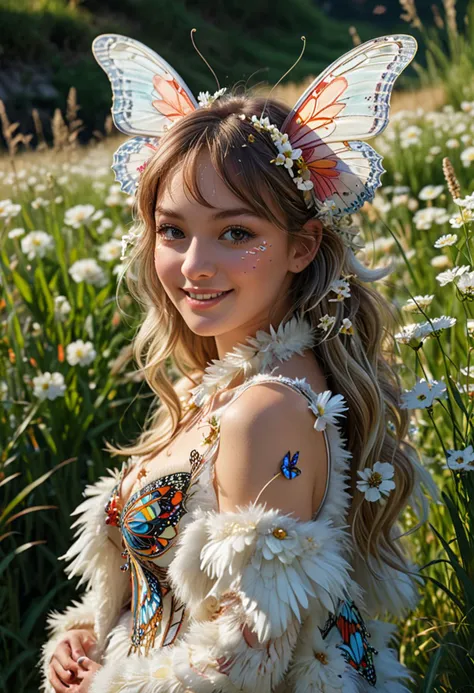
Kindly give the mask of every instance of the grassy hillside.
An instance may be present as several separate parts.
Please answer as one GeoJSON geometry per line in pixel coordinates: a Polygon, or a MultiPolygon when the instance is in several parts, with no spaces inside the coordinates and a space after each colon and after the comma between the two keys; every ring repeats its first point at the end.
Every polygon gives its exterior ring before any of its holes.
{"type": "MultiPolygon", "coordinates": [[[[304,34],[308,41],[304,58],[291,74],[290,81],[299,82],[310,74],[315,74],[353,45],[348,32],[350,21],[330,19],[309,0],[293,0],[290,7],[286,0],[241,2],[236,0],[214,0],[205,4],[194,1],[174,0],[86,0],[79,4],[62,0],[0,0],[0,91],[7,89],[6,105],[11,119],[21,119],[23,131],[28,128],[31,108],[38,107],[45,120],[55,107],[64,108],[68,88],[75,85],[88,133],[94,128],[101,128],[110,106],[110,89],[107,79],[92,57],[90,47],[92,39],[101,32],[124,33],[142,41],[162,54],[178,71],[194,91],[216,88],[214,79],[193,48],[189,36],[190,28],[197,27],[196,43],[217,72],[222,84],[229,87],[239,82],[251,85],[264,81],[273,83],[291,66],[301,50],[300,36],[304,34]]],[[[385,32],[386,28],[357,24],[362,40],[385,32]]]]}

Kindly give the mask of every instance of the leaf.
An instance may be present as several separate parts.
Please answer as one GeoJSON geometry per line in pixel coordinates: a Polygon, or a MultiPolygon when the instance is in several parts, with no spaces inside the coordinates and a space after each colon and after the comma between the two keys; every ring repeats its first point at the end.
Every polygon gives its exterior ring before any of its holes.
{"type": "Polygon", "coordinates": [[[27,496],[37,487],[41,485],[45,481],[53,474],[62,467],[72,462],[77,460],[77,457],[73,457],[60,463],[37,479],[29,484],[17,494],[17,495],[6,507],[0,517],[0,524],[5,521],[10,512],[27,496]]]}
{"type": "Polygon", "coordinates": [[[57,509],[58,506],[52,505],[38,505],[40,506],[35,506],[27,508],[19,512],[12,516],[7,520],[5,524],[8,524],[19,517],[23,516],[27,514],[41,510],[52,509],[57,509]]]}
{"type": "Polygon", "coordinates": [[[431,528],[441,542],[450,559],[451,564],[455,572],[458,579],[464,590],[464,596],[469,608],[472,608],[474,604],[474,584],[462,566],[461,566],[457,557],[449,545],[439,532],[435,529],[433,525],[430,523],[431,528]]]}
{"type": "Polygon", "coordinates": [[[0,563],[0,577],[6,569],[16,556],[25,551],[28,550],[34,546],[46,543],[46,540],[37,540],[39,541],[29,542],[24,544],[10,552],[0,563]]]}
{"type": "Polygon", "coordinates": [[[421,689],[421,693],[432,693],[434,685],[436,681],[439,667],[441,663],[442,658],[444,654],[444,645],[440,644],[431,658],[427,669],[424,676],[423,683],[423,688],[421,689]]]}
{"type": "Polygon", "coordinates": [[[446,586],[442,583],[436,579],[430,576],[424,576],[424,578],[429,580],[439,588],[445,592],[462,613],[464,613],[465,609],[464,603],[460,601],[456,595],[446,586]]]}
{"type": "Polygon", "coordinates": [[[463,560],[464,565],[469,562],[469,558],[472,554],[472,550],[464,527],[463,526],[458,510],[450,496],[444,492],[442,492],[442,498],[446,504],[455,530],[460,553],[463,560]]]}
{"type": "Polygon", "coordinates": [[[58,592],[68,586],[68,582],[61,582],[53,587],[42,599],[40,599],[33,605],[29,608],[23,622],[20,632],[22,638],[26,641],[28,641],[32,630],[38,620],[42,616],[46,609],[58,592]]]}
{"type": "Polygon", "coordinates": [[[12,271],[12,276],[13,280],[21,295],[27,304],[31,305],[33,302],[33,297],[30,286],[22,276],[16,271],[12,271]]]}
{"type": "Polygon", "coordinates": [[[1,481],[0,482],[0,487],[4,485],[9,482],[15,478],[19,476],[21,476],[21,472],[17,472],[5,478],[1,481]]]}

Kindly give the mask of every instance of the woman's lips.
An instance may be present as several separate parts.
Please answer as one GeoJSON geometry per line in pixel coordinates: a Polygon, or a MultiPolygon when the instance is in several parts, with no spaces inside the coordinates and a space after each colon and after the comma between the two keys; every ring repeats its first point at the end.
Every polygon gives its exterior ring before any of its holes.
{"type": "MultiPolygon", "coordinates": [[[[234,290],[230,290],[225,292],[224,292],[218,297],[211,299],[195,299],[190,296],[185,291],[185,297],[188,304],[193,308],[206,309],[214,306],[225,299],[227,295],[234,290]]],[[[206,293],[218,293],[209,291],[206,293]]],[[[204,290],[202,293],[205,294],[204,290]]]]}

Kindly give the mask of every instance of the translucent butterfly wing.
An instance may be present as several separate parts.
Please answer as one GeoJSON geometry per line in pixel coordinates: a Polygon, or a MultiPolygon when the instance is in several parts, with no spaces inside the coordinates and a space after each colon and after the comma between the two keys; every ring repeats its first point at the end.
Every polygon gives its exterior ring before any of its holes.
{"type": "Polygon", "coordinates": [[[380,134],[388,123],[390,97],[395,79],[409,63],[415,54],[417,46],[415,39],[406,35],[394,35],[371,40],[355,48],[336,61],[317,77],[300,98],[282,126],[282,131],[287,132],[293,147],[300,147],[303,151],[303,156],[309,168],[317,205],[320,209],[329,197],[335,202],[334,215],[340,215],[354,212],[367,200],[373,199],[384,169],[381,164],[382,158],[367,144],[358,140],[365,140],[380,134]]]}
{"type": "Polygon", "coordinates": [[[133,195],[138,183],[140,175],[149,159],[158,148],[160,138],[156,137],[143,137],[139,136],[128,140],[118,148],[114,154],[112,168],[115,174],[116,180],[120,182],[122,191],[130,195],[133,195]]]}
{"type": "Polygon", "coordinates": [[[108,34],[97,37],[93,42],[92,49],[95,57],[110,79],[113,92],[113,101],[112,114],[116,127],[127,135],[159,136],[178,119],[197,108],[197,103],[192,93],[183,80],[167,61],[143,44],[131,38],[115,34],[108,34]]]}

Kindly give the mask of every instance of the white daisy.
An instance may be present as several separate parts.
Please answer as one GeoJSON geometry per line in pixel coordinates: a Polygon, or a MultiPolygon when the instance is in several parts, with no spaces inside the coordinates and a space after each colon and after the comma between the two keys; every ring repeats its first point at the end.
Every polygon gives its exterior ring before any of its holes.
{"type": "Polygon", "coordinates": [[[464,375],[471,377],[471,378],[474,377],[474,365],[472,365],[468,368],[469,367],[462,367],[460,370],[460,372],[464,375]]]}
{"type": "Polygon", "coordinates": [[[408,299],[406,303],[402,309],[407,312],[418,312],[422,309],[425,310],[432,302],[434,295],[419,295],[414,297],[414,299],[408,299]]]}
{"type": "Polygon", "coordinates": [[[469,167],[470,165],[474,160],[474,147],[472,146],[467,148],[461,153],[461,160],[464,166],[465,167],[469,167]]]}
{"type": "Polygon", "coordinates": [[[418,196],[420,200],[434,200],[443,192],[444,186],[440,185],[428,185],[423,187],[420,192],[418,196]]]}
{"type": "Polygon", "coordinates": [[[454,228],[461,228],[464,224],[469,223],[473,220],[474,216],[474,211],[467,207],[462,209],[458,214],[456,214],[449,219],[450,225],[454,228]]]}
{"type": "Polygon", "coordinates": [[[457,234],[445,234],[440,237],[435,241],[434,246],[436,248],[441,248],[454,245],[457,242],[458,238],[457,234]]]}
{"type": "Polygon", "coordinates": [[[459,140],[455,138],[450,138],[446,141],[445,146],[449,149],[454,149],[459,148],[460,144],[459,140]]]}
{"type": "Polygon", "coordinates": [[[422,129],[415,125],[411,125],[404,130],[400,134],[400,140],[402,148],[406,148],[420,142],[420,136],[422,133],[422,129]]]}
{"type": "Polygon", "coordinates": [[[78,364],[82,366],[88,365],[93,362],[97,354],[93,347],[92,341],[85,342],[82,340],[78,340],[67,345],[66,350],[66,359],[71,366],[77,365],[78,364]]]}
{"type": "Polygon", "coordinates": [[[456,266],[437,275],[436,276],[436,280],[441,284],[439,285],[444,286],[452,282],[457,278],[461,276],[469,270],[471,266],[456,266]]]}
{"type": "Polygon", "coordinates": [[[84,281],[93,285],[102,286],[107,283],[107,278],[105,273],[101,267],[100,267],[95,259],[89,258],[76,261],[69,269],[69,273],[77,284],[78,283],[84,281]]]}
{"type": "Polygon", "coordinates": [[[424,322],[419,325],[420,332],[423,337],[433,335],[433,336],[438,335],[442,330],[451,328],[456,323],[456,319],[448,316],[442,316],[433,318],[429,321],[424,322]]]}
{"type": "Polygon", "coordinates": [[[11,239],[17,238],[22,236],[26,233],[24,228],[14,228],[8,232],[8,237],[11,239]]]}
{"type": "Polygon", "coordinates": [[[415,349],[419,348],[422,344],[424,339],[418,323],[402,326],[401,331],[394,335],[395,338],[399,343],[407,345],[415,349]]]}
{"type": "Polygon", "coordinates": [[[44,257],[46,253],[54,248],[54,238],[49,234],[43,231],[37,231],[29,232],[25,237],[21,239],[21,250],[30,260],[36,257],[44,257]]]}
{"type": "Polygon", "coordinates": [[[440,254],[430,259],[430,264],[434,267],[438,269],[448,267],[452,264],[450,259],[448,255],[444,254],[440,254]]]}
{"type": "Polygon", "coordinates": [[[473,337],[474,335],[474,319],[468,319],[467,322],[467,332],[470,337],[473,337]]]}
{"type": "Polygon", "coordinates": [[[60,321],[64,321],[67,316],[71,311],[71,306],[66,297],[62,295],[59,295],[54,298],[54,315],[55,319],[60,321]]]}
{"type": "Polygon", "coordinates": [[[122,244],[118,239],[112,239],[106,243],[99,246],[98,256],[101,261],[107,262],[111,262],[119,259],[121,254],[122,244]]]}
{"type": "Polygon", "coordinates": [[[343,412],[347,410],[348,406],[345,406],[345,401],[342,395],[338,394],[333,395],[331,391],[327,390],[322,393],[317,394],[316,399],[310,404],[310,408],[316,416],[314,427],[317,431],[325,430],[328,423],[336,424],[336,417],[343,416],[343,412]]]}
{"type": "Polygon", "coordinates": [[[8,220],[13,217],[20,213],[21,209],[21,205],[13,203],[11,199],[7,199],[3,200],[0,200],[0,218],[8,220]]]}
{"type": "Polygon", "coordinates": [[[446,398],[446,387],[444,383],[435,380],[427,381],[422,377],[411,390],[406,390],[401,396],[401,401],[400,408],[412,409],[421,408],[426,408],[431,407],[435,399],[446,398]]]}
{"type": "Polygon", "coordinates": [[[64,395],[66,388],[63,375],[59,372],[49,373],[51,372],[46,372],[33,378],[33,385],[34,387],[33,394],[41,400],[47,399],[52,400],[64,395]]]}
{"type": "Polygon", "coordinates": [[[372,468],[366,468],[357,472],[361,479],[356,482],[357,489],[365,494],[365,500],[372,502],[378,501],[384,496],[388,496],[395,487],[395,483],[393,480],[395,470],[393,464],[376,461],[372,468]]]}
{"type": "Polygon", "coordinates": [[[454,200],[455,204],[459,206],[460,207],[465,207],[469,209],[474,209],[474,193],[470,193],[472,194],[468,195],[464,198],[455,198],[454,200]]]}
{"type": "Polygon", "coordinates": [[[36,209],[45,208],[49,206],[50,205],[50,201],[45,199],[40,196],[39,196],[31,202],[31,204],[32,208],[36,210],[36,209]]]}
{"type": "Polygon", "coordinates": [[[434,223],[441,225],[447,222],[449,218],[446,208],[428,207],[418,210],[413,217],[413,221],[417,229],[422,230],[429,230],[434,223]]]}
{"type": "Polygon", "coordinates": [[[469,445],[463,450],[447,450],[448,455],[447,458],[447,464],[443,465],[443,468],[458,471],[458,470],[467,469],[473,470],[474,454],[473,446],[469,445]]]}
{"type": "Polygon", "coordinates": [[[468,272],[462,275],[457,282],[457,286],[460,292],[467,296],[474,296],[474,271],[472,272],[468,272]]]}
{"type": "Polygon", "coordinates": [[[74,228],[79,228],[83,224],[90,222],[95,212],[95,207],[89,203],[85,205],[77,205],[65,211],[64,222],[65,224],[74,228]]]}
{"type": "Polygon", "coordinates": [[[113,227],[113,223],[111,219],[107,218],[102,218],[97,228],[97,233],[102,234],[107,230],[113,227]]]}
{"type": "Polygon", "coordinates": [[[392,201],[392,206],[394,207],[405,206],[408,204],[409,198],[408,194],[405,194],[401,195],[397,195],[393,196],[392,201]]]}

